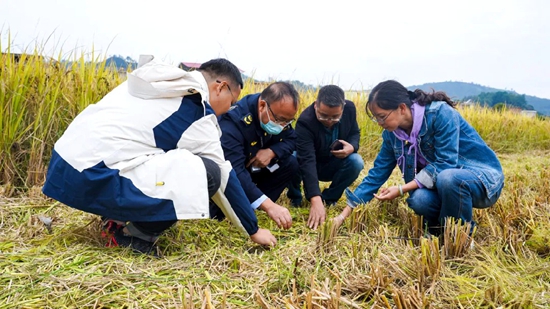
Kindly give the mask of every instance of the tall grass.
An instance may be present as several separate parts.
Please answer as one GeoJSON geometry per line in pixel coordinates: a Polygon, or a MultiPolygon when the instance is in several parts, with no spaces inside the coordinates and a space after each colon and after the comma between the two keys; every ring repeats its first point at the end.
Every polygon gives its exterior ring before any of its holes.
{"type": "MultiPolygon", "coordinates": [[[[10,46],[4,47],[0,45],[0,50],[5,50],[0,68],[0,183],[6,195],[24,191],[34,186],[40,186],[44,181],[48,158],[54,144],[74,117],[88,105],[96,102],[123,81],[116,71],[105,67],[104,57],[99,55],[75,54],[69,57],[70,62],[61,59],[61,52],[55,57],[47,57],[58,61],[46,61],[38,55],[42,52],[39,47],[26,51],[19,61],[10,56],[10,46]]],[[[459,107],[460,112],[476,128],[491,147],[500,153],[507,153],[540,149],[550,149],[550,122],[537,118],[519,117],[511,111],[500,111],[479,107],[459,107]]],[[[365,111],[365,107],[368,91],[349,91],[346,98],[356,103],[361,131],[361,146],[359,153],[369,159],[373,159],[379,149],[381,141],[381,128],[369,120],[365,111]]],[[[256,83],[251,79],[247,79],[241,96],[261,92],[269,83],[256,83]]],[[[299,114],[316,99],[317,92],[311,90],[300,92],[301,103],[298,112],[299,114]]]]}
{"type": "MultiPolygon", "coordinates": [[[[29,51],[23,51],[22,57],[16,60],[11,54],[10,46],[8,46],[0,67],[0,185],[4,186],[5,194],[23,191],[30,187],[43,185],[46,169],[53,145],[76,115],[89,104],[95,103],[122,81],[116,73],[106,68],[101,56],[81,54],[69,56],[70,62],[61,59],[61,53],[55,57],[41,57],[39,48],[29,51]]],[[[1,44],[0,50],[5,50],[1,44]]]]}
{"type": "Polygon", "coordinates": [[[531,150],[546,150],[550,149],[550,121],[544,118],[523,116],[512,110],[503,109],[502,111],[496,111],[490,108],[477,106],[458,107],[461,113],[476,129],[492,149],[499,153],[512,153],[531,150]]]}

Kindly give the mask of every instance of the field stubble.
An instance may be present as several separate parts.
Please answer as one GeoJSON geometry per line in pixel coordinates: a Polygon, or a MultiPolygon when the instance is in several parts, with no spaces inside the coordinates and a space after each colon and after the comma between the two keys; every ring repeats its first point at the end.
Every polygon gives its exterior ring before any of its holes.
{"type": "MultiPolygon", "coordinates": [[[[491,209],[474,212],[479,226],[475,235],[475,246],[472,250],[453,237],[444,240],[423,238],[418,230],[418,218],[407,209],[403,201],[373,202],[356,211],[336,234],[327,223],[316,232],[306,228],[308,210],[304,208],[291,208],[294,222],[290,231],[279,230],[263,213],[258,213],[261,226],[272,229],[279,240],[278,246],[270,251],[255,245],[240,234],[226,221],[219,223],[211,220],[181,221],[159,240],[164,256],[159,259],[136,255],[124,249],[104,248],[99,233],[99,219],[40,196],[38,189],[30,190],[28,196],[19,198],[3,198],[0,207],[0,268],[4,270],[0,276],[0,308],[284,308],[545,308],[550,301],[550,194],[548,185],[550,160],[549,152],[537,152],[501,156],[508,180],[500,201],[491,209]],[[454,244],[461,250],[451,250],[454,244]]],[[[333,217],[343,205],[342,199],[329,213],[333,217]]],[[[397,170],[388,182],[400,182],[397,170]]]]}

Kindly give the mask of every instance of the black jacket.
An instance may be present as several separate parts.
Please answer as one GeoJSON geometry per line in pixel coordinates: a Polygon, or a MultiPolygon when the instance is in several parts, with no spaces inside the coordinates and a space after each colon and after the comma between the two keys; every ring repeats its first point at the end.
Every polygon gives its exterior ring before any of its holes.
{"type": "MultiPolygon", "coordinates": [[[[317,120],[313,103],[303,111],[299,117],[295,128],[297,137],[296,145],[297,151],[297,156],[304,185],[306,199],[309,200],[313,197],[321,195],[319,184],[317,169],[317,163],[327,163],[332,155],[329,148],[330,144],[326,140],[326,132],[322,123],[317,120]]],[[[346,100],[341,120],[339,126],[338,139],[348,141],[354,148],[354,152],[358,151],[359,147],[360,133],[356,116],[356,108],[353,102],[346,100]]]]}
{"type": "Polygon", "coordinates": [[[226,160],[230,161],[251,204],[263,195],[263,194],[252,181],[249,170],[245,167],[249,160],[255,156],[260,149],[270,148],[276,155],[272,163],[287,156],[291,156],[295,148],[296,136],[293,127],[287,126],[279,135],[272,135],[268,134],[261,128],[258,117],[258,100],[261,94],[253,94],[244,97],[227,113],[220,117],[219,122],[222,133],[221,142],[226,160]]]}

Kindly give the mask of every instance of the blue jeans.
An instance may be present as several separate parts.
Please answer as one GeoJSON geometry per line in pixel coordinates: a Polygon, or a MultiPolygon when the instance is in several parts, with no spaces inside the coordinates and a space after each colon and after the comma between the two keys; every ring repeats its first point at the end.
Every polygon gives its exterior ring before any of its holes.
{"type": "MultiPolygon", "coordinates": [[[[329,205],[337,202],[343,194],[344,190],[356,180],[359,174],[363,170],[364,162],[360,155],[356,153],[352,153],[347,157],[343,159],[339,159],[333,156],[326,164],[317,164],[316,168],[317,168],[318,179],[321,181],[331,181],[329,188],[323,190],[321,197],[329,205]]],[[[294,204],[298,204],[298,200],[302,199],[300,187],[302,179],[299,173],[297,174],[288,186],[288,191],[287,196],[292,200],[294,204]]]]}
{"type": "Polygon", "coordinates": [[[501,190],[497,192],[494,196],[488,199],[486,191],[480,179],[474,175],[471,171],[463,169],[447,169],[438,174],[434,189],[419,188],[411,192],[407,201],[408,205],[417,214],[423,216],[425,226],[429,227],[443,226],[446,217],[451,217],[475,224],[472,219],[473,208],[486,208],[494,205],[500,196],[501,190]]]}

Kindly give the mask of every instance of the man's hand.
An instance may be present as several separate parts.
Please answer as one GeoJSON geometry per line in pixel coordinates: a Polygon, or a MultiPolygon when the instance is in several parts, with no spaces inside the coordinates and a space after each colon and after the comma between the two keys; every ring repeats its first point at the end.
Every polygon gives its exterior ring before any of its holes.
{"type": "Polygon", "coordinates": [[[343,159],[347,157],[354,152],[354,148],[351,144],[344,140],[339,140],[343,145],[344,146],[343,149],[339,150],[331,150],[331,154],[333,154],[336,158],[343,159]]]}
{"type": "Polygon", "coordinates": [[[315,230],[315,229],[323,223],[326,219],[326,212],[325,207],[322,202],[322,200],[320,196],[315,196],[310,199],[311,204],[309,218],[307,223],[308,227],[315,230]]]}
{"type": "Polygon", "coordinates": [[[388,188],[384,188],[380,190],[379,194],[374,194],[374,197],[381,201],[392,200],[396,198],[400,195],[399,190],[397,186],[392,186],[388,188]]]}
{"type": "Polygon", "coordinates": [[[279,228],[289,229],[292,224],[292,218],[288,209],[275,203],[270,199],[268,198],[261,204],[259,208],[265,211],[272,220],[276,223],[279,228]]]}
{"type": "Polygon", "coordinates": [[[276,155],[275,154],[270,148],[265,148],[267,149],[261,149],[256,153],[255,157],[251,158],[249,162],[247,163],[246,167],[250,166],[251,165],[256,167],[263,168],[267,166],[276,155]]]}
{"type": "Polygon", "coordinates": [[[277,243],[277,239],[273,236],[269,230],[260,228],[255,234],[251,235],[250,236],[251,240],[258,244],[266,246],[274,247],[277,243]]]}

